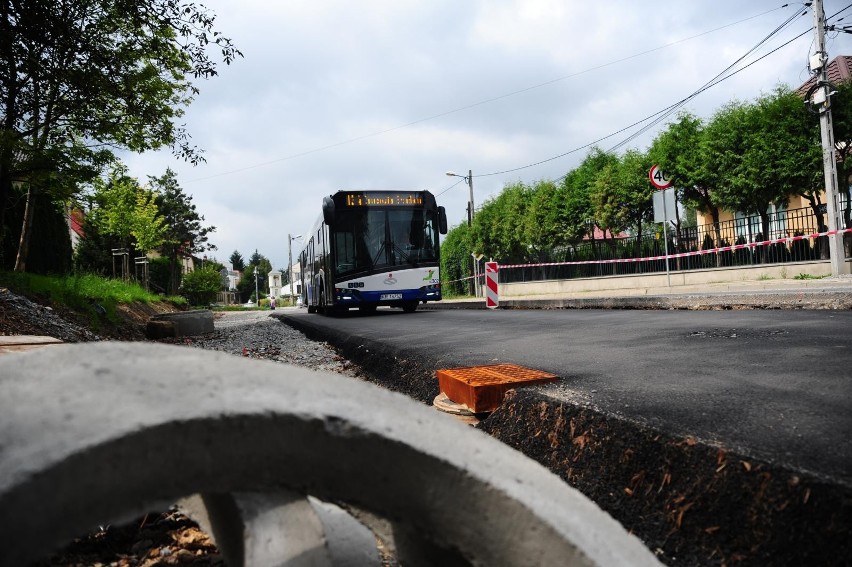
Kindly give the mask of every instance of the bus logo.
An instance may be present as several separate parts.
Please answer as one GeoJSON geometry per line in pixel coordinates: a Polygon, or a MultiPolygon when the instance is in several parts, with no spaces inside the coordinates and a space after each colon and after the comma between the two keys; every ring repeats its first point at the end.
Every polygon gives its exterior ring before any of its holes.
{"type": "Polygon", "coordinates": [[[382,282],[386,285],[395,285],[398,281],[393,277],[392,273],[389,273],[387,278],[382,282]]]}
{"type": "Polygon", "coordinates": [[[427,274],[423,279],[423,281],[429,281],[433,279],[434,277],[435,270],[431,269],[429,270],[428,270],[427,274]]]}

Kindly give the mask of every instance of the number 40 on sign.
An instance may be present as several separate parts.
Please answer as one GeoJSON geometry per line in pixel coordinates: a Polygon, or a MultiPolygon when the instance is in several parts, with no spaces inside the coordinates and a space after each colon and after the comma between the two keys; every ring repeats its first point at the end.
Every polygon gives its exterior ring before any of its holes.
{"type": "Polygon", "coordinates": [[[651,182],[656,188],[661,189],[666,189],[672,186],[672,182],[666,177],[664,172],[656,164],[649,170],[649,178],[651,182]]]}

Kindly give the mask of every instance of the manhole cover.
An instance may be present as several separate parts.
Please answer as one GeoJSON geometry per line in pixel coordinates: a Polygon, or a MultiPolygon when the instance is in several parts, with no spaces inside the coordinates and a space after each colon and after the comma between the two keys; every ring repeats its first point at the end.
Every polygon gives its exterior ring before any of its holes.
{"type": "Polygon", "coordinates": [[[453,402],[464,404],[474,413],[490,412],[497,408],[508,390],[518,387],[555,381],[557,376],[553,374],[512,364],[496,364],[492,365],[476,366],[437,370],[436,374],[439,381],[440,390],[453,402]]]}

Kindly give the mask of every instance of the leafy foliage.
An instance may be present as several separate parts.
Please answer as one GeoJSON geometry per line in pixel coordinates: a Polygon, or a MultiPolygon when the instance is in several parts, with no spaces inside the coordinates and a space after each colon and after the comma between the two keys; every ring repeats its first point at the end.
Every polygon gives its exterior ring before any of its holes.
{"type": "Polygon", "coordinates": [[[819,185],[821,154],[818,143],[818,133],[800,97],[780,87],[774,93],[761,97],[754,104],[732,103],[717,112],[705,132],[701,145],[705,155],[705,168],[712,171],[717,181],[714,190],[714,200],[721,206],[729,210],[761,215],[764,235],[768,233],[768,209],[770,204],[781,205],[792,195],[813,192],[819,185]]]}
{"type": "Polygon", "coordinates": [[[232,266],[233,270],[238,271],[243,271],[245,268],[245,262],[241,254],[235,249],[229,258],[229,260],[232,266]]]}
{"type": "Polygon", "coordinates": [[[472,275],[472,265],[470,237],[470,229],[466,222],[451,229],[441,243],[440,266],[440,273],[442,281],[442,293],[450,296],[455,295],[474,294],[470,291],[471,285],[469,280],[464,280],[472,275]]]}
{"type": "Polygon", "coordinates": [[[147,252],[162,245],[165,229],[164,220],[157,207],[153,193],[140,187],[137,180],[128,176],[126,167],[120,164],[114,164],[107,179],[97,178],[93,184],[94,192],[92,199],[97,205],[88,214],[87,225],[101,234],[115,237],[124,246],[131,246],[139,252],[147,252]]]}
{"type": "Polygon", "coordinates": [[[112,148],[140,151],[169,147],[181,158],[196,163],[202,159],[200,150],[190,145],[188,133],[177,122],[197,91],[190,78],[207,78],[216,74],[216,66],[209,54],[210,46],[217,46],[226,65],[241,55],[228,38],[213,30],[215,18],[204,6],[178,0],[70,0],[62,1],[23,0],[3,3],[0,12],[0,159],[0,238],[8,239],[16,232],[7,226],[7,212],[17,204],[12,179],[25,179],[26,208],[20,232],[22,238],[15,269],[26,270],[26,258],[37,194],[44,191],[57,201],[75,194],[80,184],[92,180],[113,157],[112,148]]]}
{"type": "Polygon", "coordinates": [[[557,247],[563,244],[565,231],[562,223],[561,206],[564,189],[552,181],[540,181],[533,186],[529,192],[529,203],[524,213],[522,237],[528,248],[530,254],[539,259],[545,259],[557,247]]]}
{"type": "Polygon", "coordinates": [[[186,298],[191,305],[208,305],[214,301],[217,293],[221,287],[221,277],[218,271],[213,267],[205,267],[206,268],[193,270],[183,276],[180,291],[182,296],[186,298]]]}
{"type": "Polygon", "coordinates": [[[237,285],[237,289],[240,293],[242,298],[253,298],[256,302],[258,301],[257,292],[261,294],[268,293],[268,275],[272,270],[271,262],[256,250],[251,257],[248,265],[246,265],[241,278],[237,285]]]}
{"type": "MultiPolygon", "coordinates": [[[[665,170],[678,189],[681,200],[689,208],[711,214],[716,228],[716,242],[702,243],[706,247],[723,246],[719,225],[719,208],[761,215],[764,234],[768,234],[769,205],[785,203],[792,194],[817,199],[822,188],[818,131],[813,117],[808,114],[800,97],[783,87],[750,103],[734,101],[721,108],[707,124],[686,112],[656,138],[648,151],[628,150],[621,157],[593,148],[579,166],[566,174],[560,184],[542,180],[531,186],[519,182],[506,186],[500,194],[487,200],[474,219],[468,238],[449,238],[447,248],[460,257],[475,252],[498,258],[503,264],[573,257],[572,249],[584,239],[589,239],[595,253],[612,257],[641,253],[646,248],[641,239],[644,227],[653,222],[653,188],[646,177],[654,162],[665,170]],[[611,241],[606,249],[597,248],[593,231],[596,225],[611,235],[626,231],[637,236],[631,252],[611,241]]],[[[841,133],[852,140],[852,119],[840,111],[841,133]]],[[[845,92],[852,109],[852,87],[845,92]]],[[[848,100],[840,95],[839,106],[848,100]]],[[[677,223],[678,232],[686,223],[677,223]]]]}
{"type": "Polygon", "coordinates": [[[565,189],[565,208],[563,214],[563,225],[567,242],[574,245],[579,242],[592,231],[595,218],[595,213],[591,200],[592,187],[598,174],[609,165],[614,165],[617,161],[617,156],[603,152],[600,148],[593,148],[577,168],[566,174],[563,182],[565,189]]]}
{"type": "Polygon", "coordinates": [[[164,175],[160,177],[149,176],[149,182],[157,194],[156,204],[165,221],[165,227],[161,249],[162,255],[170,260],[170,274],[169,293],[175,293],[180,283],[181,271],[180,258],[185,254],[194,256],[207,250],[216,250],[215,246],[208,243],[208,235],[216,229],[212,226],[203,226],[204,217],[199,214],[190,196],[183,192],[172,169],[167,169],[164,175]]]}
{"type": "Polygon", "coordinates": [[[471,242],[474,252],[500,258],[505,262],[524,261],[527,256],[526,243],[522,240],[527,206],[531,193],[531,188],[519,182],[505,187],[497,197],[486,200],[474,218],[471,229],[471,242]]]}

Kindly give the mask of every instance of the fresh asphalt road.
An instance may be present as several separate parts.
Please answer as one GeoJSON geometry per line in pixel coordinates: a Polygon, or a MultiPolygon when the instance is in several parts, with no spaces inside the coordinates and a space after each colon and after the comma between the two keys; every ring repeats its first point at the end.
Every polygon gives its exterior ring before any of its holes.
{"type": "Polygon", "coordinates": [[[693,436],[755,458],[790,466],[852,487],[852,311],[808,310],[673,311],[597,310],[449,310],[421,311],[411,314],[381,309],[373,316],[325,317],[289,308],[285,314],[315,328],[332,342],[372,340],[438,368],[509,362],[558,374],[561,382],[545,389],[551,396],[587,405],[680,436],[693,436]]]}

